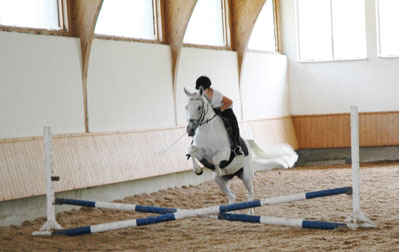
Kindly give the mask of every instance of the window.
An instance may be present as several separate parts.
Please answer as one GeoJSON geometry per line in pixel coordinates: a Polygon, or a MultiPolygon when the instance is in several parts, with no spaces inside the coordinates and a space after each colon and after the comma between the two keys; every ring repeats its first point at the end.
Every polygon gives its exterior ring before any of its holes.
{"type": "Polygon", "coordinates": [[[187,44],[191,44],[215,46],[229,46],[228,12],[227,0],[198,0],[195,7],[191,17],[186,31],[183,42],[187,44]]]}
{"type": "Polygon", "coordinates": [[[360,59],[366,57],[365,11],[364,0],[296,0],[297,27],[298,55],[299,61],[347,60],[350,59],[360,59]]]}
{"type": "Polygon", "coordinates": [[[274,0],[267,0],[262,9],[257,19],[250,38],[248,45],[248,50],[269,51],[273,52],[277,51],[276,44],[275,15],[274,4],[274,0]]]}
{"type": "Polygon", "coordinates": [[[0,25],[5,26],[52,30],[63,30],[66,25],[64,25],[63,15],[65,8],[65,1],[57,0],[0,0],[0,25]]]}
{"type": "Polygon", "coordinates": [[[398,31],[399,17],[398,13],[399,7],[399,0],[377,0],[376,7],[377,5],[377,17],[378,31],[379,53],[380,56],[390,57],[394,56],[399,57],[399,29],[398,31]]]}
{"type": "Polygon", "coordinates": [[[159,25],[158,22],[159,0],[104,0],[103,4],[101,8],[95,29],[95,34],[110,36],[123,37],[150,40],[160,40],[160,33],[158,29],[159,25]]]}

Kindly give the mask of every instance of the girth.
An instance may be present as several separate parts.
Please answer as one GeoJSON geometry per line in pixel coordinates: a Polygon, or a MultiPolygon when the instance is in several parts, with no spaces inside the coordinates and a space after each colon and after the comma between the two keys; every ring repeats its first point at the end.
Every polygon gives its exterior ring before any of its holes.
{"type": "MultiPolygon", "coordinates": [[[[231,151],[229,159],[230,160],[225,160],[221,161],[220,166],[220,168],[224,168],[226,167],[232,162],[236,155],[232,149],[231,151]]],[[[244,156],[248,156],[249,152],[248,153],[248,148],[246,143],[240,136],[240,145],[244,153],[244,156]]],[[[201,160],[200,159],[201,164],[205,166],[207,168],[213,170],[215,170],[215,168],[214,164],[210,163],[205,158],[201,160]]]]}

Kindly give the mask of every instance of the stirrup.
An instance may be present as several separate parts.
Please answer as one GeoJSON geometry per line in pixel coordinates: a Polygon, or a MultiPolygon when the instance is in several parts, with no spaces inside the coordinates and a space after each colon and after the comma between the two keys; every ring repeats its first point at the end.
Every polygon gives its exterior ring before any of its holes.
{"type": "Polygon", "coordinates": [[[242,150],[241,146],[236,146],[234,149],[234,153],[237,155],[243,155],[244,154],[242,150]]]}

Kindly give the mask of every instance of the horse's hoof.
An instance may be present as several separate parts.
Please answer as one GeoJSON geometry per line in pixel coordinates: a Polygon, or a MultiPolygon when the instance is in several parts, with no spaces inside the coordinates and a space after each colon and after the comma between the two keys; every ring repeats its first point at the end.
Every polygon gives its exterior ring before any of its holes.
{"type": "Polygon", "coordinates": [[[199,168],[200,169],[194,169],[194,173],[199,176],[200,175],[204,174],[203,173],[203,169],[199,168]]]}

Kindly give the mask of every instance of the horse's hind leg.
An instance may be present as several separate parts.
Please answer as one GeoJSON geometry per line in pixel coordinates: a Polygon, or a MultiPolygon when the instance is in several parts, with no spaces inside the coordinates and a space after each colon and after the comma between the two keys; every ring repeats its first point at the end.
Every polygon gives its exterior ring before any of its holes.
{"type": "Polygon", "coordinates": [[[229,179],[217,176],[215,176],[215,180],[221,190],[227,197],[229,201],[229,204],[231,204],[235,202],[235,195],[233,191],[231,189],[228,183],[229,179]]]}

